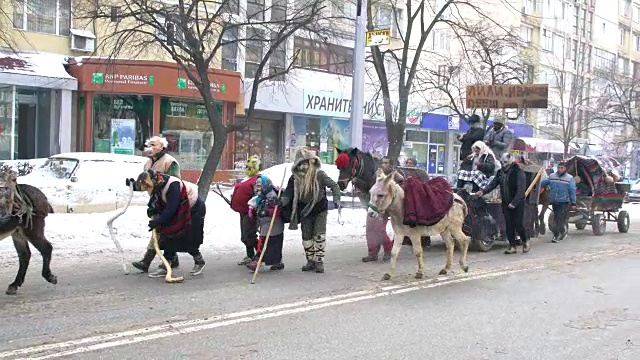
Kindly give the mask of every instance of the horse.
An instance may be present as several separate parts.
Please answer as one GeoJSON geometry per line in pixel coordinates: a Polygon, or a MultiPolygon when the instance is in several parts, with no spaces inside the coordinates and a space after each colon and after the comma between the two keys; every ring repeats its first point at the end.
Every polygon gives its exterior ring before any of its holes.
{"type": "Polygon", "coordinates": [[[19,287],[23,285],[31,256],[29,242],[40,252],[43,259],[42,276],[46,281],[52,284],[57,284],[57,278],[52,272],[50,268],[53,247],[44,235],[45,218],[54,211],[45,194],[37,188],[26,184],[17,184],[17,177],[15,172],[7,165],[0,168],[0,241],[11,236],[19,258],[19,269],[15,279],[8,287],[6,291],[6,295],[16,295],[19,287]]]}
{"type": "Polygon", "coordinates": [[[418,262],[418,269],[414,277],[418,279],[423,277],[424,268],[423,251],[417,240],[423,235],[431,236],[439,233],[446,245],[447,253],[446,264],[439,274],[446,275],[451,269],[455,246],[454,239],[460,250],[460,258],[459,263],[462,270],[468,273],[467,256],[470,239],[464,233],[462,229],[465,218],[468,212],[467,205],[461,197],[453,193],[453,203],[447,214],[439,221],[431,226],[414,226],[404,225],[404,205],[405,193],[401,186],[393,181],[393,174],[385,175],[380,170],[377,174],[377,180],[370,190],[371,198],[371,205],[368,212],[370,216],[376,216],[385,212],[389,214],[394,232],[394,243],[392,251],[391,269],[383,275],[383,280],[389,280],[394,273],[397,259],[401,245],[400,238],[408,237],[412,240],[413,250],[418,262]]]}
{"type": "MultiPolygon", "coordinates": [[[[339,174],[338,185],[343,192],[351,181],[361,203],[364,207],[368,206],[370,199],[369,191],[376,182],[376,172],[380,165],[380,160],[374,157],[368,152],[364,152],[356,148],[352,148],[340,149],[336,147],[338,154],[336,164],[339,170],[339,174]]],[[[428,180],[429,176],[424,170],[412,167],[397,167],[396,171],[406,179],[411,176],[416,176],[422,181],[428,180]]],[[[421,242],[423,248],[430,246],[430,237],[423,237],[421,242]]],[[[411,245],[411,243],[403,241],[403,244],[411,245]]]]}

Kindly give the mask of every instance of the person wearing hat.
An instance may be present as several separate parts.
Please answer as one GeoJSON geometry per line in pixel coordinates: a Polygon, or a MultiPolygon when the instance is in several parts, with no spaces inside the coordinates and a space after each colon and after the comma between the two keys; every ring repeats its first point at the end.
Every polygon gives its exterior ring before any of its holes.
{"type": "Polygon", "coordinates": [[[576,204],[576,183],[574,177],[567,172],[566,162],[560,162],[557,167],[557,171],[541,181],[541,187],[550,186],[550,201],[554,216],[554,221],[552,230],[553,234],[552,242],[556,244],[559,240],[563,240],[567,237],[566,226],[566,217],[569,204],[571,204],[571,208],[575,208],[576,204]]]}
{"type": "Polygon", "coordinates": [[[469,120],[470,127],[466,133],[457,135],[457,139],[462,143],[460,149],[460,160],[462,163],[460,168],[463,170],[471,170],[472,166],[472,160],[468,157],[473,153],[472,148],[473,144],[484,139],[485,134],[480,117],[476,114],[473,114],[469,120]]]}
{"type": "Polygon", "coordinates": [[[250,263],[255,260],[258,237],[257,239],[258,224],[256,219],[250,216],[248,203],[254,195],[254,187],[259,176],[261,162],[258,156],[254,155],[249,158],[246,165],[245,174],[249,177],[235,184],[230,200],[232,209],[240,214],[240,231],[241,241],[245,246],[246,256],[236,264],[242,266],[250,263]]]}
{"type": "Polygon", "coordinates": [[[501,117],[496,117],[491,128],[487,131],[485,136],[484,141],[491,149],[497,157],[501,157],[504,153],[508,152],[512,144],[513,136],[512,131],[505,126],[505,120],[501,117]]]}

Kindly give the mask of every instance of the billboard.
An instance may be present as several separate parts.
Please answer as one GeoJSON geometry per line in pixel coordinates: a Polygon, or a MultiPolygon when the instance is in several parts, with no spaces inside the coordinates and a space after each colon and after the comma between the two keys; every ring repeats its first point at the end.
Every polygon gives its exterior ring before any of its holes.
{"type": "Polygon", "coordinates": [[[504,85],[468,85],[466,88],[466,104],[467,108],[512,109],[511,108],[548,108],[548,84],[506,84],[504,85]]]}

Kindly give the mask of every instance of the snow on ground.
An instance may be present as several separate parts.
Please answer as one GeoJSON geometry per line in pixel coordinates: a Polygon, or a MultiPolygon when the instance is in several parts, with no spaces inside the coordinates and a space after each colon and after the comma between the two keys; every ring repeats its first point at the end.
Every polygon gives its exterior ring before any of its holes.
{"type": "MultiPolygon", "coordinates": [[[[100,253],[114,255],[114,262],[118,262],[117,251],[110,237],[106,223],[116,212],[81,214],[51,214],[47,217],[46,236],[54,246],[54,258],[77,257],[100,253]]],[[[243,251],[244,247],[240,241],[240,223],[238,213],[231,210],[224,200],[211,192],[207,200],[207,213],[205,221],[205,239],[201,249],[206,253],[223,253],[243,251]]],[[[146,206],[131,206],[128,211],[114,222],[116,235],[124,250],[126,259],[135,260],[141,256],[151,236],[147,225],[149,220],[146,214],[146,206]]],[[[331,247],[349,243],[366,243],[364,238],[366,213],[364,209],[342,209],[343,226],[339,225],[337,211],[330,211],[327,227],[327,247],[331,247]]],[[[17,260],[12,241],[0,241],[0,264],[13,265],[17,260]]],[[[285,234],[285,248],[301,247],[300,230],[292,231],[286,229],[285,234]]],[[[40,257],[36,250],[32,249],[34,259],[40,257]]]]}

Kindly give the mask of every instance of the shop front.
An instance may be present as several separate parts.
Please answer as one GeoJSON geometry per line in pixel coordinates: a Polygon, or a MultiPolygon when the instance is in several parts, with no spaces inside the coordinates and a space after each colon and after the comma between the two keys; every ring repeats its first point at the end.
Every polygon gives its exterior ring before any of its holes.
{"type": "MultiPolygon", "coordinates": [[[[187,175],[196,179],[205,162],[213,142],[213,135],[205,105],[198,91],[182,69],[174,63],[152,61],[82,58],[70,63],[70,73],[77,77],[79,83],[78,136],[81,141],[78,147],[86,151],[105,152],[141,155],[145,141],[152,135],[162,134],[169,142],[169,151],[179,162],[182,169],[193,174],[187,175]]],[[[234,121],[237,104],[240,100],[241,74],[225,70],[211,69],[208,74],[214,99],[214,116],[220,118],[225,125],[234,121]]],[[[219,165],[219,169],[232,169],[233,163],[229,148],[233,148],[233,142],[231,138],[219,165]]]]}
{"type": "Polygon", "coordinates": [[[260,157],[262,165],[265,169],[284,162],[283,152],[284,154],[283,143],[285,120],[286,116],[282,113],[262,111],[258,110],[253,113],[251,122],[243,129],[235,132],[235,144],[233,156],[234,160],[234,164],[237,169],[242,169],[246,166],[246,162],[249,157],[255,155],[260,157]]]}
{"type": "Polygon", "coordinates": [[[59,55],[23,53],[17,54],[0,54],[0,160],[13,160],[49,157],[54,154],[71,151],[72,137],[72,92],[77,89],[77,80],[67,73],[64,67],[63,57],[59,55]]]}

